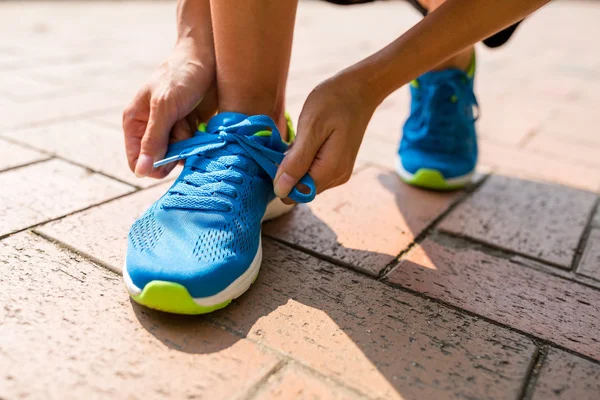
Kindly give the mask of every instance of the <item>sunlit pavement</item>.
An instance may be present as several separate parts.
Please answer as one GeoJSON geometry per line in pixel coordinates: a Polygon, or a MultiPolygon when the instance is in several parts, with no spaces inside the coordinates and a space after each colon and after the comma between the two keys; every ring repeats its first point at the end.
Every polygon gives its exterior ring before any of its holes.
{"type": "MultiPolygon", "coordinates": [[[[120,278],[128,229],[132,221],[169,187],[170,183],[136,179],[126,166],[120,122],[122,108],[174,44],[174,2],[70,2],[0,2],[0,398],[80,398],[327,399],[598,399],[600,388],[600,220],[597,201],[600,184],[600,2],[557,1],[525,22],[508,45],[497,51],[478,48],[477,92],[481,106],[480,133],[481,167],[476,182],[466,190],[452,193],[430,193],[403,185],[392,171],[401,125],[407,114],[408,96],[404,88],[381,104],[366,134],[351,181],[263,228],[265,257],[261,274],[250,291],[225,309],[205,317],[188,318],[151,312],[130,302],[120,278]]],[[[357,7],[337,7],[322,2],[306,1],[300,3],[287,106],[296,119],[307,95],[317,83],[391,41],[418,20],[418,14],[404,2],[379,2],[357,7]]]]}

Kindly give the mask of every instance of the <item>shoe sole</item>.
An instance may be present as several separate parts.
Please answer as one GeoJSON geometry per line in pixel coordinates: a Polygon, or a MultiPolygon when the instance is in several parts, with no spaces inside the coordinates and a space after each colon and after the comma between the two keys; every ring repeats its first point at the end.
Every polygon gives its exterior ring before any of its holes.
{"type": "MultiPolygon", "coordinates": [[[[149,282],[142,290],[133,283],[128,273],[126,264],[123,269],[123,277],[130,296],[135,302],[149,308],[170,313],[192,315],[206,314],[225,307],[234,299],[238,298],[248,290],[258,276],[262,260],[262,239],[259,239],[258,250],[249,268],[239,277],[222,291],[212,296],[200,298],[193,298],[185,287],[179,283],[157,280],[149,282]]],[[[287,205],[277,198],[270,202],[264,215],[263,222],[273,219],[290,212],[294,205],[287,205]]]]}
{"type": "Polygon", "coordinates": [[[457,190],[463,188],[472,182],[473,172],[467,174],[459,177],[449,179],[445,179],[440,171],[432,169],[423,168],[418,170],[413,174],[405,170],[403,166],[400,158],[397,158],[396,165],[396,172],[404,182],[413,186],[429,189],[441,191],[457,190]]]}

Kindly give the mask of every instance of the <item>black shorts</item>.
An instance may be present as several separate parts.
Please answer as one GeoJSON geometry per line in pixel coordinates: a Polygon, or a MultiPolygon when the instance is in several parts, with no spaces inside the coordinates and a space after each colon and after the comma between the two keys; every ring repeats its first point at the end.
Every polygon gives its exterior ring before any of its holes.
{"type": "MultiPolygon", "coordinates": [[[[506,43],[510,38],[518,26],[522,21],[520,21],[491,36],[483,41],[485,45],[491,48],[495,48],[500,46],[506,43]]],[[[376,0],[324,0],[333,3],[343,5],[349,5],[365,3],[374,1],[376,0]]],[[[407,0],[410,4],[414,6],[423,16],[427,15],[428,10],[421,5],[417,0],[407,0]]]]}

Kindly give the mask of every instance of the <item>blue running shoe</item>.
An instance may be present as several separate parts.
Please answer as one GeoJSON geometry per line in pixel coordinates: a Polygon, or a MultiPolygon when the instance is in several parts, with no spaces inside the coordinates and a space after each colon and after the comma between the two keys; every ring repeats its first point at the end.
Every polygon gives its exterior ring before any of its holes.
{"type": "Polygon", "coordinates": [[[468,72],[455,69],[428,72],[412,82],[410,87],[412,99],[410,115],[404,126],[397,165],[397,173],[406,183],[425,188],[439,190],[449,190],[461,188],[470,182],[476,166],[478,154],[475,124],[477,117],[478,104],[473,91],[474,79],[475,59],[468,72]]]}
{"type": "MultiPolygon", "coordinates": [[[[272,180],[288,146],[282,139],[273,120],[266,116],[248,116],[236,113],[221,113],[212,118],[204,129],[198,131],[193,138],[171,145],[164,160],[157,162],[154,167],[186,159],[184,169],[171,188],[134,223],[129,234],[127,255],[123,275],[129,293],[136,302],[151,308],[179,314],[202,314],[224,307],[247,290],[258,275],[262,259],[261,236],[261,221],[275,217],[290,209],[274,196],[272,180]]],[[[309,202],[314,198],[316,190],[313,180],[307,175],[300,181],[311,190],[306,194],[294,189],[289,197],[298,202],[309,202]]]]}

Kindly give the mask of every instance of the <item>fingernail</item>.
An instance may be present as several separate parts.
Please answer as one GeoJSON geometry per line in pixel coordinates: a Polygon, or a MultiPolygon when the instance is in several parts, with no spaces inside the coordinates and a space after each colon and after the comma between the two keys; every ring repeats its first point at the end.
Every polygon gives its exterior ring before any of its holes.
{"type": "Polygon", "coordinates": [[[297,180],[291,176],[284,172],[276,179],[274,186],[274,191],[276,196],[280,198],[286,198],[295,186],[297,184],[297,180]]]}
{"type": "Polygon", "coordinates": [[[146,154],[141,154],[137,161],[135,171],[135,175],[139,178],[146,177],[150,173],[153,168],[153,160],[151,156],[146,154]]]}

